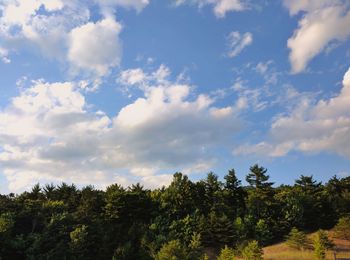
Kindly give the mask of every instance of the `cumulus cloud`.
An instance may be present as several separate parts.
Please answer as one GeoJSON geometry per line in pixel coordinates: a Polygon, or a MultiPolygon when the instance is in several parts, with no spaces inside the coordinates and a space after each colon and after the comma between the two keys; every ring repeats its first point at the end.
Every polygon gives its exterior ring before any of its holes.
{"type": "Polygon", "coordinates": [[[244,145],[238,148],[233,152],[236,154],[246,154],[255,153],[263,155],[275,156],[283,156],[292,151],[298,151],[306,153],[313,153],[328,152],[337,154],[346,158],[350,158],[350,149],[348,145],[344,140],[350,140],[350,68],[345,74],[343,80],[343,86],[339,94],[334,97],[314,103],[307,97],[302,98],[297,106],[293,109],[289,115],[283,115],[279,116],[273,121],[270,131],[270,141],[265,141],[255,145],[244,145]]]}
{"type": "Polygon", "coordinates": [[[110,70],[119,65],[122,55],[121,42],[119,38],[119,34],[121,30],[121,26],[116,20],[114,14],[115,8],[133,8],[139,12],[150,2],[146,0],[99,0],[93,1],[71,0],[10,0],[6,1],[0,1],[0,59],[7,64],[10,60],[11,52],[20,51],[24,49],[37,52],[45,58],[57,60],[69,67],[75,76],[82,72],[88,72],[82,74],[84,75],[101,77],[107,75],[110,70]],[[91,15],[92,8],[97,8],[102,14],[102,18],[96,23],[91,15]]]}
{"type": "Polygon", "coordinates": [[[0,2],[0,9],[2,12],[0,16],[0,33],[4,46],[15,50],[28,47],[32,50],[40,50],[45,57],[54,58],[59,60],[63,60],[65,55],[65,51],[68,32],[76,26],[84,23],[88,21],[90,17],[89,10],[87,6],[79,4],[78,0],[75,0],[67,2],[62,0],[11,0],[0,2]],[[33,43],[37,48],[32,48],[33,43]]]}
{"type": "Polygon", "coordinates": [[[94,183],[97,187],[103,187],[115,181],[125,185],[135,182],[140,182],[149,187],[169,183],[174,169],[199,169],[205,166],[204,161],[210,162],[215,155],[211,152],[213,147],[224,146],[237,130],[239,122],[231,112],[230,108],[216,108],[212,99],[205,95],[195,95],[189,85],[169,81],[166,75],[170,71],[163,65],[157,71],[150,73],[142,72],[149,80],[145,85],[144,94],[112,116],[108,116],[102,111],[93,111],[89,105],[79,84],[71,82],[59,83],[34,82],[31,87],[22,89],[20,95],[12,99],[10,105],[0,111],[0,165],[12,191],[22,190],[36,182],[51,182],[70,181],[80,184],[94,183]]]}
{"type": "Polygon", "coordinates": [[[88,23],[74,29],[70,33],[69,47],[68,54],[68,59],[72,64],[78,68],[92,71],[96,73],[100,76],[106,75],[111,67],[114,67],[119,65],[121,57],[121,45],[119,39],[119,34],[121,30],[121,25],[111,18],[107,18],[96,23],[88,23]]]}
{"type": "Polygon", "coordinates": [[[284,5],[288,8],[291,15],[295,15],[302,11],[304,14],[299,22],[299,27],[294,32],[293,36],[288,41],[287,45],[291,51],[289,57],[293,73],[298,73],[304,71],[306,68],[308,63],[316,56],[325,50],[328,45],[335,41],[344,41],[350,36],[350,14],[349,5],[344,1],[335,1],[331,0],[327,1],[307,0],[285,0],[284,5]]]}
{"type": "Polygon", "coordinates": [[[246,9],[247,9],[247,5],[241,0],[176,0],[175,3],[176,5],[189,4],[196,5],[200,8],[207,5],[212,5],[214,14],[219,18],[222,18],[226,16],[226,13],[234,11],[242,11],[246,9]]]}
{"type": "Polygon", "coordinates": [[[237,31],[233,31],[227,36],[228,42],[229,50],[227,54],[231,58],[236,56],[242,52],[244,50],[243,49],[252,44],[253,40],[253,37],[251,33],[249,32],[242,34],[241,33],[237,31]]]}

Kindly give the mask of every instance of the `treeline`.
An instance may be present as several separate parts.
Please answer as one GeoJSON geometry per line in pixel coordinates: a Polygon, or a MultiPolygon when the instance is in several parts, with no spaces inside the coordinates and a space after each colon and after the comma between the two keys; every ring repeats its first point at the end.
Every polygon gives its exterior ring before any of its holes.
{"type": "Polygon", "coordinates": [[[242,186],[234,170],[230,170],[221,182],[214,173],[209,173],[205,179],[194,183],[187,176],[176,172],[170,186],[148,191],[138,184],[127,188],[114,184],[102,191],[89,186],[79,189],[75,186],[63,183],[59,186],[47,185],[42,187],[35,185],[30,192],[25,192],[19,195],[0,195],[0,259],[160,259],[164,259],[172,254],[178,254],[178,258],[170,259],[203,259],[204,252],[211,251],[218,252],[226,246],[238,250],[254,240],[262,246],[282,240],[294,227],[300,230],[309,231],[332,228],[340,217],[350,214],[350,177],[340,179],[335,176],[325,184],[318,182],[311,176],[302,176],[296,180],[294,185],[282,185],[275,188],[270,180],[265,168],[254,164],[245,178],[249,186],[242,186]]]}

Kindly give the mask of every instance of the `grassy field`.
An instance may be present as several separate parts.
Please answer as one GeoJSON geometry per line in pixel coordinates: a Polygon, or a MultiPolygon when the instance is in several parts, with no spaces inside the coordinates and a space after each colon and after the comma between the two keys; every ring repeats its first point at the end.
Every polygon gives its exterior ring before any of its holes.
{"type": "MultiPolygon", "coordinates": [[[[269,246],[264,248],[264,259],[267,260],[311,260],[316,259],[313,254],[313,251],[311,250],[300,251],[292,249],[284,243],[280,243],[275,245],[269,246]]],[[[337,258],[347,258],[350,260],[350,241],[337,239],[333,238],[332,233],[333,232],[329,232],[329,235],[335,244],[335,248],[337,256],[337,258]]],[[[333,251],[329,251],[328,250],[326,258],[328,260],[334,260],[333,251]]],[[[314,233],[308,236],[312,239],[314,233]]]]}

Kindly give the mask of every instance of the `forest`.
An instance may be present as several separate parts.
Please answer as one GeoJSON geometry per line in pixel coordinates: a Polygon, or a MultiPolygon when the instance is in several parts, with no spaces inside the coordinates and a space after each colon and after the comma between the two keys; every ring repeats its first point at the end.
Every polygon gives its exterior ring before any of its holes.
{"type": "Polygon", "coordinates": [[[78,188],[73,184],[63,183],[59,185],[48,184],[41,186],[37,184],[28,193],[0,195],[0,259],[160,259],[209,259],[205,253],[209,250],[216,252],[233,250],[234,254],[242,254],[246,245],[255,243],[261,247],[284,240],[291,231],[311,232],[334,227],[340,219],[350,215],[350,177],[341,178],[334,176],[325,183],[318,182],[314,177],[301,175],[293,185],[275,185],[270,179],[266,168],[253,164],[246,176],[247,185],[243,186],[237,177],[234,169],[229,170],[221,181],[213,172],[208,173],[205,179],[194,182],[182,173],[175,173],[170,186],[152,190],[145,189],[139,183],[126,188],[116,184],[109,185],[105,191],[96,189],[92,186],[78,188]]]}

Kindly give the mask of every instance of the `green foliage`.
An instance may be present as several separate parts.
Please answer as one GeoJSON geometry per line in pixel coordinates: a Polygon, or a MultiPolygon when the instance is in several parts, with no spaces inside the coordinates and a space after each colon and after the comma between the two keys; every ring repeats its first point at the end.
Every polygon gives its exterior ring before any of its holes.
{"type": "Polygon", "coordinates": [[[219,256],[218,255],[217,260],[233,260],[235,259],[234,254],[234,250],[226,245],[225,246],[225,247],[221,249],[219,256]]]}
{"type": "Polygon", "coordinates": [[[270,243],[273,237],[272,232],[271,234],[270,228],[267,224],[265,220],[261,219],[256,223],[255,230],[257,240],[258,240],[261,245],[266,245],[270,243]]]}
{"type": "Polygon", "coordinates": [[[261,247],[259,246],[258,241],[254,240],[253,240],[246,245],[242,251],[242,255],[245,260],[262,260],[263,258],[263,251],[261,247]]]}
{"type": "Polygon", "coordinates": [[[186,259],[187,254],[185,249],[181,244],[179,240],[173,240],[169,242],[162,247],[156,256],[156,260],[181,260],[186,259]]]}
{"type": "Polygon", "coordinates": [[[14,226],[14,222],[12,214],[8,213],[4,213],[0,215],[0,234],[3,233],[10,231],[10,229],[14,226]]]}
{"type": "Polygon", "coordinates": [[[319,230],[316,234],[316,236],[313,241],[314,253],[316,257],[316,258],[321,260],[325,259],[326,254],[326,250],[332,249],[334,246],[333,242],[330,240],[329,240],[327,232],[323,230],[319,230]]]}
{"type": "Polygon", "coordinates": [[[316,258],[320,260],[324,260],[326,255],[326,249],[323,243],[321,242],[319,237],[317,236],[314,241],[313,243],[314,249],[314,254],[316,257],[316,258]]]}
{"type": "Polygon", "coordinates": [[[71,249],[76,252],[80,253],[86,248],[84,248],[88,238],[88,234],[87,227],[86,225],[82,225],[77,227],[71,232],[70,233],[71,245],[71,249]]]}
{"type": "Polygon", "coordinates": [[[263,189],[270,188],[273,184],[273,182],[268,182],[270,176],[266,175],[267,169],[266,169],[263,167],[258,167],[260,166],[256,164],[251,167],[250,168],[250,173],[246,176],[246,180],[250,185],[251,186],[257,189],[263,189]]]}
{"type": "Polygon", "coordinates": [[[316,239],[323,245],[326,250],[330,250],[334,248],[335,245],[334,245],[333,241],[329,239],[328,232],[321,229],[316,233],[316,239]]]}
{"type": "Polygon", "coordinates": [[[299,250],[303,250],[309,248],[310,246],[310,242],[305,233],[301,231],[300,231],[296,228],[292,228],[292,229],[288,235],[287,237],[287,241],[286,242],[289,247],[299,250]]]}
{"type": "Polygon", "coordinates": [[[343,239],[350,240],[350,217],[348,216],[349,217],[344,217],[340,218],[338,222],[335,227],[335,236],[338,238],[343,239]]]}
{"type": "Polygon", "coordinates": [[[201,248],[201,236],[200,234],[195,232],[192,236],[192,238],[190,242],[189,248],[194,249],[192,250],[197,250],[201,248]]]}
{"type": "MultiPolygon", "coordinates": [[[[49,184],[43,186],[35,185],[30,191],[19,194],[0,195],[0,259],[137,259],[141,260],[162,259],[185,259],[197,260],[208,259],[205,252],[209,255],[222,249],[222,258],[231,257],[232,249],[223,246],[227,245],[236,249],[236,255],[241,253],[248,259],[261,259],[261,247],[283,239],[294,225],[300,230],[326,229],[334,226],[339,221],[335,228],[336,234],[341,238],[350,239],[350,217],[338,218],[350,214],[350,177],[340,179],[335,176],[325,185],[316,181],[312,176],[302,176],[291,186],[282,185],[274,188],[265,168],[254,164],[247,176],[248,186],[244,187],[233,169],[229,170],[223,181],[215,174],[211,172],[202,180],[195,182],[179,172],[175,174],[170,186],[152,190],[145,189],[139,184],[123,187],[117,184],[110,185],[105,191],[89,186],[79,189],[75,185],[63,183],[57,186],[49,184]],[[243,241],[255,241],[248,244],[243,241]]],[[[298,249],[309,248],[309,243],[304,232],[293,229],[287,239],[290,245],[298,249]]],[[[319,231],[314,244],[315,251],[320,258],[331,246],[325,231],[319,231]]]]}

